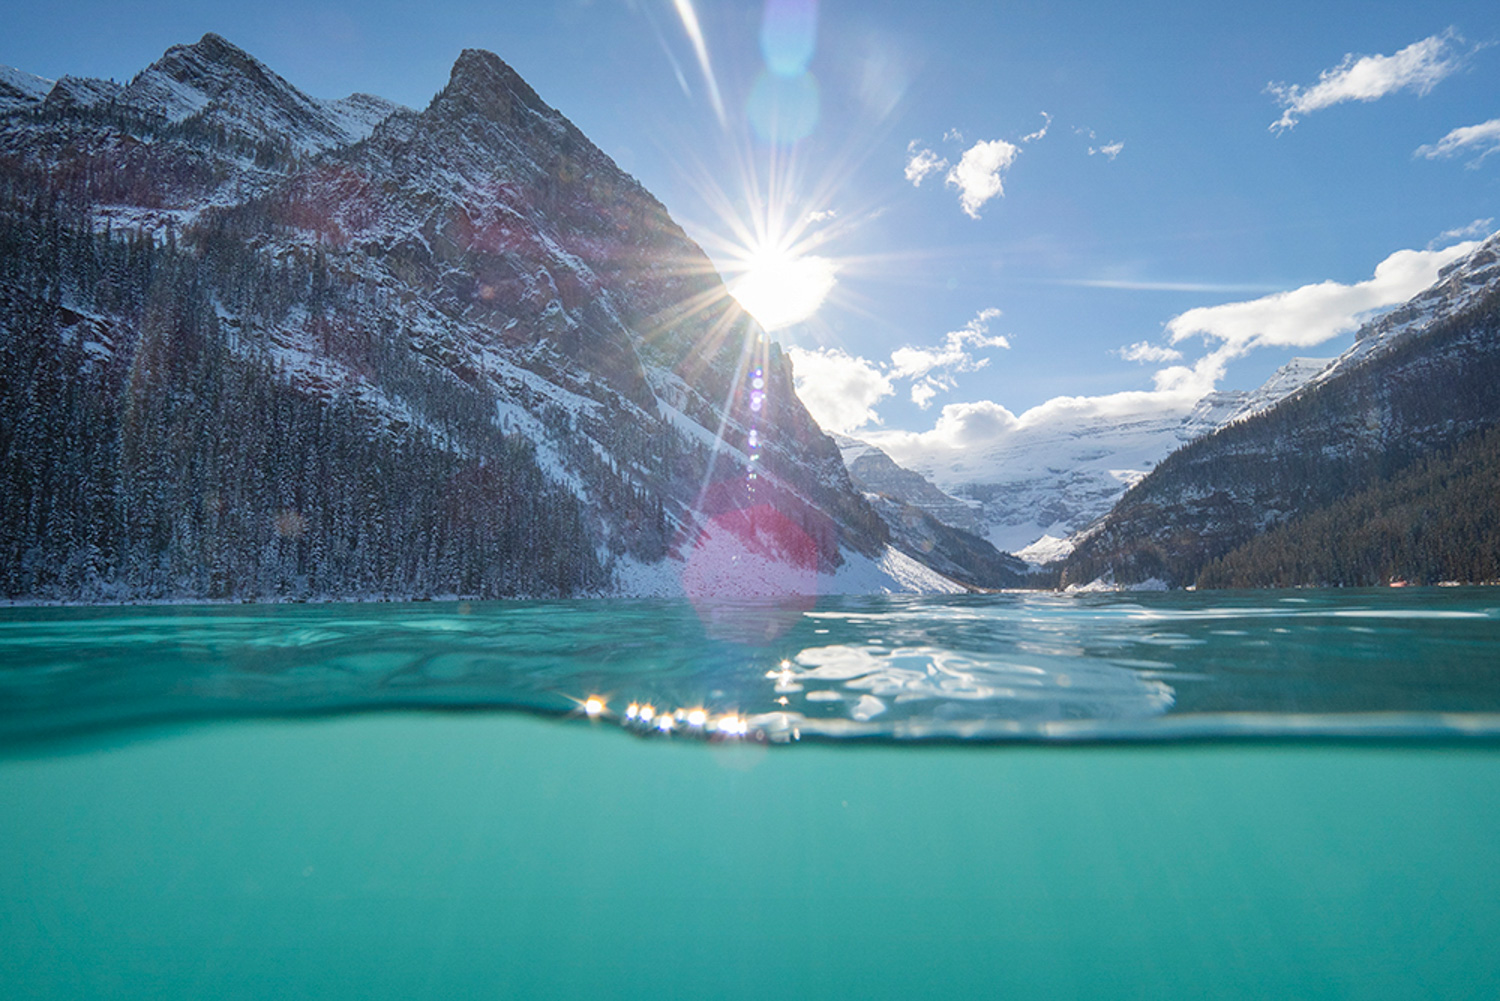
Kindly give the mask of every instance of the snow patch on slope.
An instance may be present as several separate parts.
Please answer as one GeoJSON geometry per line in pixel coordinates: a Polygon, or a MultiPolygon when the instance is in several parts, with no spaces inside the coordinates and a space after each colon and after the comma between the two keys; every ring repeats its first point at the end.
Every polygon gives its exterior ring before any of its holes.
{"type": "MultiPolygon", "coordinates": [[[[721,586],[709,592],[708,597],[731,599],[762,599],[774,596],[872,594],[965,594],[968,589],[932,570],[888,545],[874,559],[847,549],[842,551],[843,564],[832,573],[806,575],[807,583],[790,590],[772,591],[758,585],[769,582],[794,580],[785,567],[761,555],[740,553],[737,561],[716,580],[721,586]]],[[[645,563],[630,557],[622,557],[615,562],[615,584],[610,597],[688,597],[689,589],[683,584],[687,561],[671,556],[655,563],[645,563]]]]}

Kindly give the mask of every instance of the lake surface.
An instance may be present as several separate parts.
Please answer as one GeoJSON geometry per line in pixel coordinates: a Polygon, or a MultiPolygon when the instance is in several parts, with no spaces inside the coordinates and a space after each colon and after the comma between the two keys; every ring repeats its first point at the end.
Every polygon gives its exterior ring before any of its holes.
{"type": "Polygon", "coordinates": [[[8,998],[818,997],[1259,998],[1495,998],[1500,975],[1500,589],[821,599],[815,604],[696,605],[675,601],[0,609],[0,994],[8,998]]]}

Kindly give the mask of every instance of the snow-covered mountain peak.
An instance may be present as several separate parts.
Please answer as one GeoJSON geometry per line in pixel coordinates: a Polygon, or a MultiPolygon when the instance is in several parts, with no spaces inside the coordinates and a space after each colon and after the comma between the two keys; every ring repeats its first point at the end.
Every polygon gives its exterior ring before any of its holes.
{"type": "Polygon", "coordinates": [[[1355,344],[1347,351],[1315,376],[1313,382],[1320,383],[1386,352],[1412,334],[1426,330],[1435,322],[1462,312],[1500,284],[1500,231],[1486,239],[1469,254],[1442,269],[1437,282],[1407,302],[1363,326],[1355,335],[1355,344]]]}
{"type": "Polygon", "coordinates": [[[153,64],[135,77],[125,89],[124,99],[138,110],[154,112],[172,122],[179,122],[207,108],[211,102],[237,98],[258,105],[270,102],[280,104],[310,104],[284,80],[253,57],[216,34],[207,33],[195,44],[172,46],[153,64]]]}
{"type": "MultiPolygon", "coordinates": [[[[1255,391],[1225,390],[1210,392],[1189,406],[1142,393],[1135,405],[1093,410],[1062,407],[1025,421],[978,449],[941,451],[907,447],[899,436],[872,435],[875,442],[893,452],[895,460],[927,477],[946,502],[917,496],[914,492],[907,499],[947,523],[978,533],[1000,549],[1025,554],[1027,559],[1050,558],[1066,551],[1065,540],[1107,512],[1119,497],[1175,449],[1273,405],[1296,390],[1328,364],[1327,360],[1298,358],[1285,365],[1255,391]],[[1049,536],[1054,542],[1036,546],[1049,536]]],[[[852,448],[841,443],[853,471],[852,448]]]]}
{"type": "Polygon", "coordinates": [[[53,85],[53,81],[7,66],[0,66],[0,115],[33,107],[41,102],[53,85]]]}
{"type": "Polygon", "coordinates": [[[193,44],[175,46],[123,88],[116,100],[140,113],[175,123],[193,120],[244,141],[288,147],[302,153],[313,153],[344,146],[369,136],[375,125],[398,107],[390,102],[360,94],[337,101],[324,101],[306,95],[255,58],[217,34],[209,33],[193,44]]]}
{"type": "Polygon", "coordinates": [[[454,63],[448,84],[433,100],[431,108],[444,110],[451,115],[473,115],[507,124],[514,124],[518,106],[548,118],[559,117],[513,69],[495,54],[482,49],[465,49],[454,63]]]}
{"type": "MultiPolygon", "coordinates": [[[[694,594],[738,579],[767,546],[830,587],[953,586],[903,571],[883,518],[853,486],[837,452],[796,398],[788,359],[733,302],[707,259],[658,202],[493,54],[470,49],[458,57],[448,84],[423,111],[401,110],[362,94],[331,102],[310,97],[217,35],[172,49],[112,97],[110,114],[49,113],[13,115],[0,137],[0,218],[35,246],[96,246],[105,262],[59,252],[0,258],[18,270],[66,256],[68,272],[21,284],[60,289],[67,303],[0,296],[0,332],[24,316],[58,313],[47,377],[70,378],[80,352],[97,381],[71,413],[127,472],[90,484],[135,491],[171,522],[209,510],[171,498],[215,496],[213,537],[238,545],[231,576],[210,581],[196,541],[158,561],[153,539],[95,527],[123,541],[96,562],[108,593],[238,594],[459,593],[489,596],[641,589],[639,567],[694,594]],[[119,432],[115,411],[85,409],[128,392],[152,413],[119,432]],[[215,465],[182,458],[232,439],[246,461],[215,465]],[[294,473],[259,465],[250,456],[296,456],[294,473]],[[873,571],[853,584],[837,575],[861,562],[873,571]],[[129,288],[99,281],[100,269],[129,275],[129,288]],[[178,351],[169,331],[190,330],[193,351],[178,351]],[[194,427],[179,433],[171,415],[194,409],[194,427]],[[216,484],[175,476],[185,462],[216,484]],[[41,222],[25,206],[55,206],[41,222]]],[[[0,395],[0,426],[42,426],[29,401],[0,395]]],[[[16,592],[74,593],[32,574],[16,592]]],[[[75,512],[137,510],[109,499],[75,512]]],[[[66,421],[53,421],[42,435],[72,433],[66,421]]]]}

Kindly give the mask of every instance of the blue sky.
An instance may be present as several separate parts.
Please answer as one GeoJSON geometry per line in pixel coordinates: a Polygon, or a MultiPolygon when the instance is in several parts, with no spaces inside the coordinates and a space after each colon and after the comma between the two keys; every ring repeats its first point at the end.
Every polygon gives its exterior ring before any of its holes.
{"type": "Polygon", "coordinates": [[[170,46],[218,31],[317,97],[367,90],[419,108],[442,86],[461,47],[492,49],[660,198],[732,279],[772,235],[795,236],[783,268],[819,258],[811,279],[829,295],[808,319],[780,330],[828,423],[922,432],[976,413],[1020,415],[1061,395],[1103,399],[1255,386],[1292,355],[1332,356],[1353,340],[1342,318],[1377,306],[1435,269],[1446,246],[1500,229],[1500,152],[1500,60],[1500,7],[1493,3],[955,4],[838,0],[711,3],[706,0],[565,0],[559,3],[57,3],[4,10],[0,62],[51,78],[66,73],[127,79],[170,46]],[[1299,289],[1297,295],[1225,311],[1207,309],[1299,289]]]}

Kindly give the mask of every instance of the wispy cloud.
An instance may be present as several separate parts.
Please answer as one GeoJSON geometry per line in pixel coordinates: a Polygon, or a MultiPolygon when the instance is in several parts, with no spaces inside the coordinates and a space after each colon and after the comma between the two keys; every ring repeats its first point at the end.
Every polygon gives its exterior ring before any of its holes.
{"type": "Polygon", "coordinates": [[[928,176],[946,169],[949,165],[947,160],[938,156],[934,151],[920,146],[917,139],[908,144],[908,158],[905,169],[905,178],[915,186],[919,186],[928,176]]]}
{"type": "Polygon", "coordinates": [[[1183,356],[1181,352],[1169,347],[1158,345],[1153,345],[1146,341],[1141,341],[1119,349],[1115,353],[1126,361],[1139,362],[1162,363],[1180,360],[1183,356]]]}
{"type": "Polygon", "coordinates": [[[1484,218],[1475,220],[1465,226],[1444,231],[1437,239],[1430,243],[1427,249],[1431,250],[1439,245],[1456,240],[1460,240],[1468,238],[1486,238],[1494,232],[1494,218],[1484,218]]]}
{"type": "Polygon", "coordinates": [[[1475,125],[1455,128],[1444,136],[1436,143],[1419,147],[1413,154],[1429,159],[1448,158],[1460,155],[1475,155],[1466,166],[1476,169],[1484,159],[1500,151],[1500,117],[1475,125]]]}
{"type": "Polygon", "coordinates": [[[1260,284],[1151,281],[1120,279],[1061,279],[1048,282],[1050,284],[1077,287],[1138,291],[1213,293],[1226,293],[1233,294],[1271,292],[1279,290],[1282,286],[1260,284]]]}
{"type": "Polygon", "coordinates": [[[889,370],[892,377],[916,380],[911,388],[911,400],[925,410],[936,393],[954,389],[953,374],[976,371],[988,365],[989,359],[976,357],[973,350],[984,348],[1008,349],[1011,345],[1005,336],[990,334],[990,322],[1002,315],[999,309],[989,308],[981,311],[960,330],[948,332],[941,346],[933,348],[903,346],[892,353],[889,370]]]}
{"type": "Polygon", "coordinates": [[[1294,126],[1301,116],[1344,102],[1353,101],[1369,102],[1402,90],[1411,90],[1424,96],[1438,83],[1461,67],[1469,52],[1462,49],[1463,40],[1452,27],[1445,31],[1411,44],[1391,55],[1356,56],[1348,53],[1339,65],[1321,73],[1317,83],[1305,88],[1294,84],[1270,83],[1266,88],[1283,108],[1282,116],[1269,127],[1272,131],[1281,132],[1294,126]]]}
{"type": "Polygon", "coordinates": [[[833,220],[838,217],[836,211],[830,209],[828,210],[815,210],[808,213],[807,220],[808,224],[816,224],[833,220]]]}
{"type": "Polygon", "coordinates": [[[946,184],[959,190],[961,208],[973,219],[980,219],[979,208],[989,201],[1004,194],[1002,175],[1013,163],[1020,151],[1018,146],[1003,140],[980,141],[966,151],[958,164],[951,168],[945,179],[946,184]]]}
{"type": "Polygon", "coordinates": [[[1101,154],[1111,161],[1115,159],[1123,149],[1124,144],[1121,140],[1098,147],[1090,147],[1087,152],[1090,156],[1101,154]]]}
{"type": "Polygon", "coordinates": [[[1053,120],[1053,116],[1046,111],[1039,112],[1044,119],[1043,125],[1039,129],[1020,138],[1020,142],[1025,143],[1033,142],[1044,138],[1047,134],[1053,120]]]}

